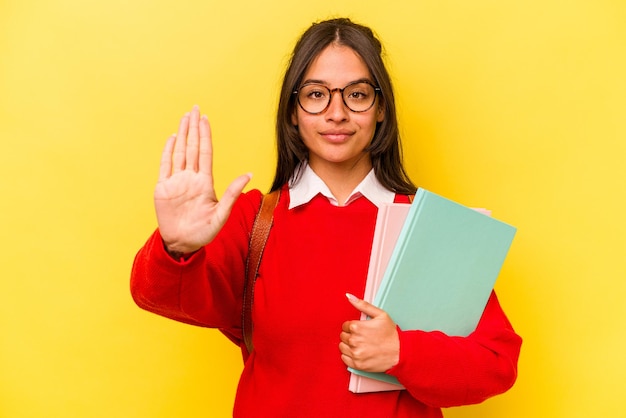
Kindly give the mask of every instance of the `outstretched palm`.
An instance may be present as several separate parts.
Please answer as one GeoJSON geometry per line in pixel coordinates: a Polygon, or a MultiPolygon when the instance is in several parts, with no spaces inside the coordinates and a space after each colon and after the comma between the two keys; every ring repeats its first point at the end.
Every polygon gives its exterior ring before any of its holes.
{"type": "Polygon", "coordinates": [[[161,235],[168,250],[186,253],[195,251],[211,241],[215,237],[226,221],[236,199],[250,179],[250,175],[243,175],[234,180],[227,189],[219,202],[216,196],[213,183],[212,168],[212,142],[209,123],[206,117],[201,118],[199,108],[195,105],[191,112],[185,115],[181,120],[178,132],[169,138],[162,155],[159,178],[154,195],[157,218],[161,235]]]}

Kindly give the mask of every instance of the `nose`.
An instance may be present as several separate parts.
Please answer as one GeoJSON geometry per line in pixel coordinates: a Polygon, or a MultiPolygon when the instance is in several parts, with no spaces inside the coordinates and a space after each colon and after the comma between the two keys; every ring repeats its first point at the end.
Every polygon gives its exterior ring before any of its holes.
{"type": "Polygon", "coordinates": [[[332,91],[329,105],[325,113],[326,120],[341,121],[347,119],[349,110],[343,101],[342,92],[338,91],[332,91]]]}

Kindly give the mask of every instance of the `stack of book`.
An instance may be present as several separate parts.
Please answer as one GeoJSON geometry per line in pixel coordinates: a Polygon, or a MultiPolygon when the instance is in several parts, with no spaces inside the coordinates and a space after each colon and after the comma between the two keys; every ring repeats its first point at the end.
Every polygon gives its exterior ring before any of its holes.
{"type": "MultiPolygon", "coordinates": [[[[516,228],[491,217],[489,211],[482,209],[472,209],[423,189],[419,189],[412,204],[387,204],[379,209],[373,243],[364,299],[385,310],[400,328],[406,330],[440,331],[451,336],[466,336],[474,331],[479,321],[516,232],[516,228]]],[[[370,373],[350,368],[351,374],[349,390],[356,393],[405,389],[393,376],[383,373],[370,373]]]]}

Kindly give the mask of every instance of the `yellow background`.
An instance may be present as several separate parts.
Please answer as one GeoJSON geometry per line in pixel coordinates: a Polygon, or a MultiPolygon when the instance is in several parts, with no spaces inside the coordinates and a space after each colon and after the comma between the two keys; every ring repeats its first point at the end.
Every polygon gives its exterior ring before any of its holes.
{"type": "Polygon", "coordinates": [[[396,88],[408,170],[417,184],[471,206],[488,206],[495,216],[520,228],[497,285],[501,301],[516,328],[525,339],[515,388],[480,405],[446,410],[446,417],[616,417],[625,415],[626,361],[626,268],[625,175],[626,144],[626,3],[622,0],[505,0],[343,1],[321,0],[307,3],[279,0],[269,6],[257,1],[0,0],[0,418],[61,417],[229,417],[241,362],[238,351],[217,332],[179,324],[139,310],[130,299],[127,280],[134,255],[156,225],[151,200],[162,146],[183,113],[197,103],[211,119],[215,141],[217,186],[220,193],[236,174],[255,172],[251,187],[268,189],[274,169],[273,125],[277,92],[288,54],[300,33],[314,20],[343,14],[374,27],[384,42],[396,88]]]}

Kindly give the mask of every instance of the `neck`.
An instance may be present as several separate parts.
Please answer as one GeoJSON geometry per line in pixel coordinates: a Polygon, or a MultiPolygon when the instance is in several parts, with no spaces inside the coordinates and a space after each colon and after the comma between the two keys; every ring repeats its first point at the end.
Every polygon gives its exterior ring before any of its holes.
{"type": "Polygon", "coordinates": [[[323,180],[342,207],[352,192],[356,187],[367,175],[371,171],[372,165],[368,154],[366,154],[356,162],[351,162],[347,164],[325,163],[313,161],[309,161],[310,168],[323,180]]]}

